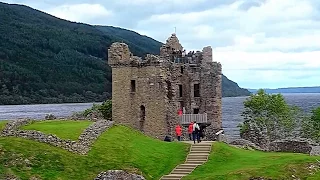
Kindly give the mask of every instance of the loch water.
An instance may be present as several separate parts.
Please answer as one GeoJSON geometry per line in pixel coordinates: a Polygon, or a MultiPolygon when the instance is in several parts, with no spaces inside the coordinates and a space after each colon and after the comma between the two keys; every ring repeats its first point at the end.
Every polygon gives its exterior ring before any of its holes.
{"type": "MultiPolygon", "coordinates": [[[[0,106],[0,120],[9,120],[21,118],[43,119],[46,114],[53,114],[58,117],[64,117],[72,115],[75,112],[79,112],[91,107],[93,103],[73,103],[69,104],[49,104],[27,105],[8,105],[0,106]]],[[[225,130],[225,134],[230,138],[235,138],[239,137],[239,130],[237,127],[238,124],[243,121],[241,114],[244,108],[243,103],[247,97],[226,97],[222,99],[222,113],[223,129],[225,130]]],[[[295,105],[301,108],[306,112],[309,112],[316,107],[320,106],[320,93],[313,93],[299,94],[283,94],[287,102],[291,105],[295,105]]]]}

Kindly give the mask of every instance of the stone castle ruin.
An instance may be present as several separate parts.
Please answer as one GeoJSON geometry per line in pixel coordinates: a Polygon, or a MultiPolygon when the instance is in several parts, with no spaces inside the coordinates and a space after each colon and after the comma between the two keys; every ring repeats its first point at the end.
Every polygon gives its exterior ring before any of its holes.
{"type": "Polygon", "coordinates": [[[175,127],[178,123],[186,127],[192,121],[196,121],[206,126],[206,139],[211,140],[215,140],[215,133],[222,128],[221,112],[222,90],[221,86],[222,82],[222,68],[220,63],[212,61],[212,47],[204,47],[202,51],[192,52],[186,53],[175,34],[172,34],[164,45],[160,49],[160,55],[153,55],[149,54],[143,59],[137,56],[133,56],[127,44],[117,42],[112,44],[108,51],[108,62],[112,69],[112,118],[116,123],[128,125],[143,132],[147,135],[161,139],[163,139],[167,136],[175,137],[175,127]],[[183,110],[183,115],[178,115],[178,110],[183,110]]]}

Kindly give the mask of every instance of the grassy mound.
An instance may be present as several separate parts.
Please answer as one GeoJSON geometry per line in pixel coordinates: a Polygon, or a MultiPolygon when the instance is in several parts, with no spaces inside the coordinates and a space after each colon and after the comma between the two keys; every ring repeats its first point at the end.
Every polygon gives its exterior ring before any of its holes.
{"type": "Polygon", "coordinates": [[[0,123],[0,131],[3,130],[7,122],[8,121],[1,120],[0,123]]]}
{"type": "MultiPolygon", "coordinates": [[[[93,146],[92,150],[85,156],[77,155],[56,147],[21,138],[5,137],[0,138],[0,180],[7,176],[17,176],[23,179],[28,179],[31,177],[40,177],[43,179],[58,179],[91,180],[102,171],[114,169],[122,169],[142,173],[148,179],[158,179],[163,175],[168,173],[178,164],[183,162],[188,152],[188,145],[181,143],[168,143],[147,137],[138,132],[123,126],[114,126],[100,136],[93,146]]],[[[52,133],[52,130],[47,133],[52,133]]]]}
{"type": "Polygon", "coordinates": [[[314,173],[318,170],[311,163],[318,165],[316,159],[320,157],[315,157],[304,154],[282,153],[269,153],[257,151],[253,151],[245,150],[229,146],[223,143],[214,143],[212,152],[207,163],[197,169],[190,175],[183,179],[212,179],[216,180],[233,179],[241,180],[242,179],[246,180],[252,177],[265,177],[275,179],[293,179],[293,176],[302,179],[310,178],[311,179],[320,179],[320,173],[314,173]]]}
{"type": "Polygon", "coordinates": [[[90,121],[75,121],[57,120],[54,120],[50,121],[41,121],[37,122],[21,127],[21,129],[26,130],[35,130],[40,131],[47,134],[54,134],[60,138],[65,139],[77,140],[80,135],[92,122],[90,121]]]}

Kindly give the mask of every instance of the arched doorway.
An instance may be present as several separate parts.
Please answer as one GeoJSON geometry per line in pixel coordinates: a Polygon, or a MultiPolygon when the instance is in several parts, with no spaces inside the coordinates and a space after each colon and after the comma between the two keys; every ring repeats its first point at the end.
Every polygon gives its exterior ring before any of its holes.
{"type": "Polygon", "coordinates": [[[139,127],[140,131],[144,132],[145,117],[146,115],[145,110],[145,106],[141,105],[140,108],[140,123],[139,127]]]}

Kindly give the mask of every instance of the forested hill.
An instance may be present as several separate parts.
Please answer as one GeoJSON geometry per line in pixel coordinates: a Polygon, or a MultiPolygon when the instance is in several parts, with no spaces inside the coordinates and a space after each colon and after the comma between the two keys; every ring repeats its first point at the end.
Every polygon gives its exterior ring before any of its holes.
{"type": "Polygon", "coordinates": [[[0,104],[54,103],[73,102],[85,102],[102,101],[111,96],[111,68],[106,64],[107,54],[107,49],[113,42],[120,41],[127,43],[134,55],[145,56],[146,53],[158,54],[161,43],[153,39],[128,30],[118,28],[102,26],[93,26],[85,24],[71,22],[54,17],[50,15],[28,7],[20,5],[11,5],[0,2],[0,104]]]}
{"type": "Polygon", "coordinates": [[[222,96],[225,97],[243,96],[249,96],[250,94],[250,93],[247,89],[241,88],[240,88],[236,82],[230,80],[225,76],[223,74],[222,79],[222,96]]]}

